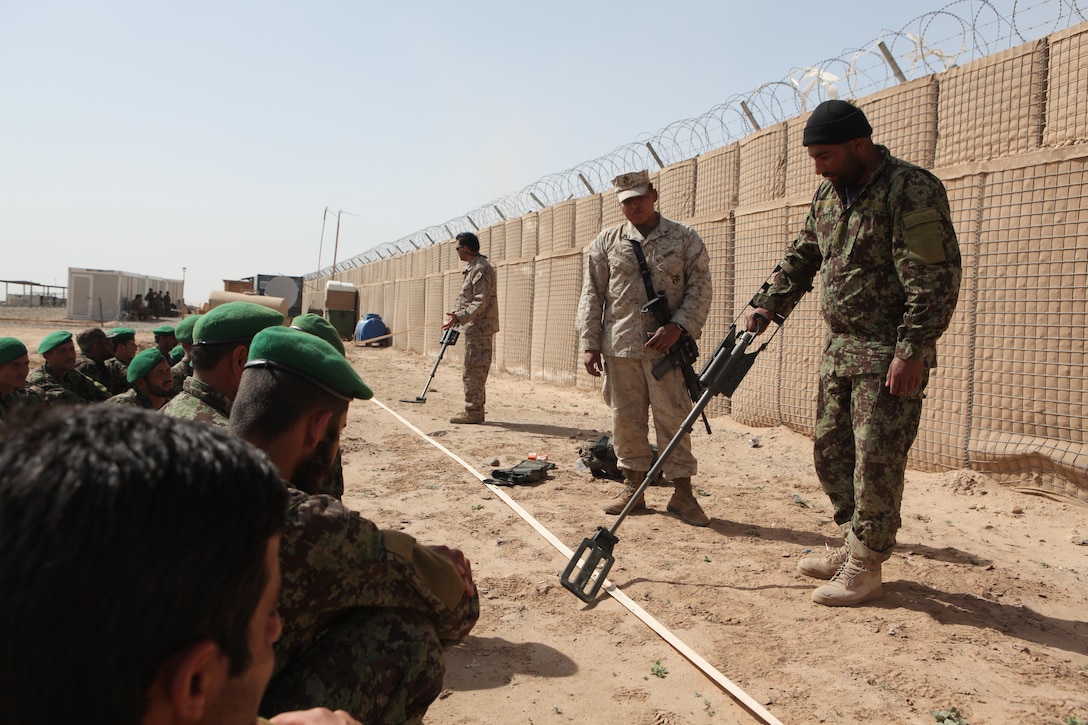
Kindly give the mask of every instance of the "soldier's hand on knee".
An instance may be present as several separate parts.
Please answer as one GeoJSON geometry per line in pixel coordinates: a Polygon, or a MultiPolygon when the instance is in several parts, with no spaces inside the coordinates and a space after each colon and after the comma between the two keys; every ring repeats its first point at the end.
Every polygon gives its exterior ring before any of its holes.
{"type": "Polygon", "coordinates": [[[471,569],[471,564],[468,558],[464,555],[462,551],[442,545],[432,545],[427,547],[433,551],[446,557],[452,562],[460,575],[465,585],[466,594],[471,597],[475,594],[475,587],[472,576],[471,569]]]}

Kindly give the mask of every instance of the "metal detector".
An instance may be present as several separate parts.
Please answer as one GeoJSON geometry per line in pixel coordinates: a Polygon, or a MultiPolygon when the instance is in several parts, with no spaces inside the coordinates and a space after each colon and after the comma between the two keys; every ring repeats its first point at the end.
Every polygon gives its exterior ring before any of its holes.
{"type": "MultiPolygon", "coordinates": [[[[647,488],[662,470],[663,466],[683,437],[689,434],[712,398],[719,394],[731,397],[741,381],[752,366],[756,357],[769,344],[770,338],[751,354],[745,352],[756,337],[756,333],[745,331],[738,336],[735,322],[726,336],[698,377],[703,391],[676,433],[644,476],[644,480],[610,528],[600,527],[592,538],[585,538],[560,576],[562,585],[588,604],[595,598],[614,562],[613,549],[618,540],[615,532],[647,488]]],[[[760,315],[756,315],[760,330],[769,322],[760,315]]]]}
{"type": "Polygon", "coordinates": [[[444,331],[441,340],[441,346],[422,393],[414,399],[401,399],[401,402],[410,403],[426,403],[426,394],[447,348],[452,345],[455,345],[460,333],[456,328],[450,327],[444,331]]]}

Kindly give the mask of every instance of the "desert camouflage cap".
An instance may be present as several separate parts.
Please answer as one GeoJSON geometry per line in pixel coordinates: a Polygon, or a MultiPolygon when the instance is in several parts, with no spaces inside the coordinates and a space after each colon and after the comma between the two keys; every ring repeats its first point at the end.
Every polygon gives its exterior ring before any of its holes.
{"type": "Polygon", "coordinates": [[[2,337],[0,340],[0,365],[6,364],[27,354],[27,347],[19,340],[12,337],[2,337]]]}
{"type": "Polygon", "coordinates": [[[196,323],[193,336],[195,345],[202,345],[224,343],[245,343],[251,340],[257,333],[266,328],[281,325],[283,321],[283,314],[268,307],[249,302],[237,301],[219,305],[201,317],[196,323]]]}
{"type": "Polygon", "coordinates": [[[642,170],[640,171],[623,173],[616,177],[612,182],[616,189],[618,201],[621,202],[629,198],[645,195],[649,192],[651,184],[648,171],[642,170]]]}
{"type": "Polygon", "coordinates": [[[38,353],[43,354],[49,352],[60,345],[72,340],[72,333],[65,331],[56,331],[46,336],[39,345],[38,349],[38,353]]]}
{"type": "Polygon", "coordinates": [[[202,315],[197,314],[187,316],[179,322],[174,331],[176,339],[179,343],[192,344],[195,325],[202,315]]]}
{"type": "Polygon", "coordinates": [[[127,369],[126,376],[129,383],[133,383],[143,378],[155,368],[158,364],[166,362],[158,348],[152,347],[142,351],[135,356],[129,364],[127,369]]]}
{"type": "Polygon", "coordinates": [[[319,337],[327,342],[339,351],[343,356],[346,352],[345,347],[339,333],[329,321],[320,315],[309,313],[293,319],[291,327],[319,337]]]}
{"type": "Polygon", "coordinates": [[[256,334],[250,347],[246,369],[261,367],[281,369],[305,379],[337,397],[348,400],[354,398],[366,400],[372,397],[372,392],[344,356],[320,337],[293,328],[271,327],[256,334]]]}

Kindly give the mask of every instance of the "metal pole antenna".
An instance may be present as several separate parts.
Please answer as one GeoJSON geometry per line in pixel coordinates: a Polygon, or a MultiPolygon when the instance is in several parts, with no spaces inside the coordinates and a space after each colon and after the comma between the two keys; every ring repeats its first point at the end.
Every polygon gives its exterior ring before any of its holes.
{"type": "Polygon", "coordinates": [[[338,209],[337,216],[337,223],[335,241],[333,258],[332,262],[333,270],[333,278],[335,279],[337,272],[335,268],[337,261],[340,226],[341,214],[347,214],[355,216],[359,216],[360,215],[338,209]]]}

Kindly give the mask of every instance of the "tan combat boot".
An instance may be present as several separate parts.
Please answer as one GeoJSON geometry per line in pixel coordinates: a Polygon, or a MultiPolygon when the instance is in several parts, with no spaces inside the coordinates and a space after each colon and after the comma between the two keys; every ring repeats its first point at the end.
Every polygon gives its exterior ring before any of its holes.
{"type": "Polygon", "coordinates": [[[479,424],[484,422],[484,416],[483,412],[475,412],[465,411],[460,414],[450,417],[448,422],[456,424],[479,424]]]}
{"type": "Polygon", "coordinates": [[[806,576],[829,581],[839,570],[849,557],[849,547],[844,543],[840,548],[833,550],[825,545],[826,551],[823,555],[808,556],[801,559],[798,565],[798,572],[806,576]]]}
{"type": "MultiPolygon", "coordinates": [[[[623,491],[617,495],[617,501],[604,508],[605,513],[611,515],[619,515],[634,496],[644,479],[645,472],[624,470],[625,481],[623,491]]],[[[645,495],[640,493],[636,502],[632,507],[629,513],[633,513],[646,510],[645,495]]]]}
{"type": "Polygon", "coordinates": [[[690,525],[704,527],[708,525],[710,521],[694,497],[690,476],[673,479],[674,487],[674,492],[667,506],[667,510],[676,515],[690,525]]]}
{"type": "Polygon", "coordinates": [[[881,564],[889,558],[890,553],[881,553],[866,548],[851,531],[847,538],[848,555],[846,560],[828,583],[816,589],[812,594],[812,600],[816,603],[828,606],[850,606],[881,597],[883,593],[881,564]]]}

